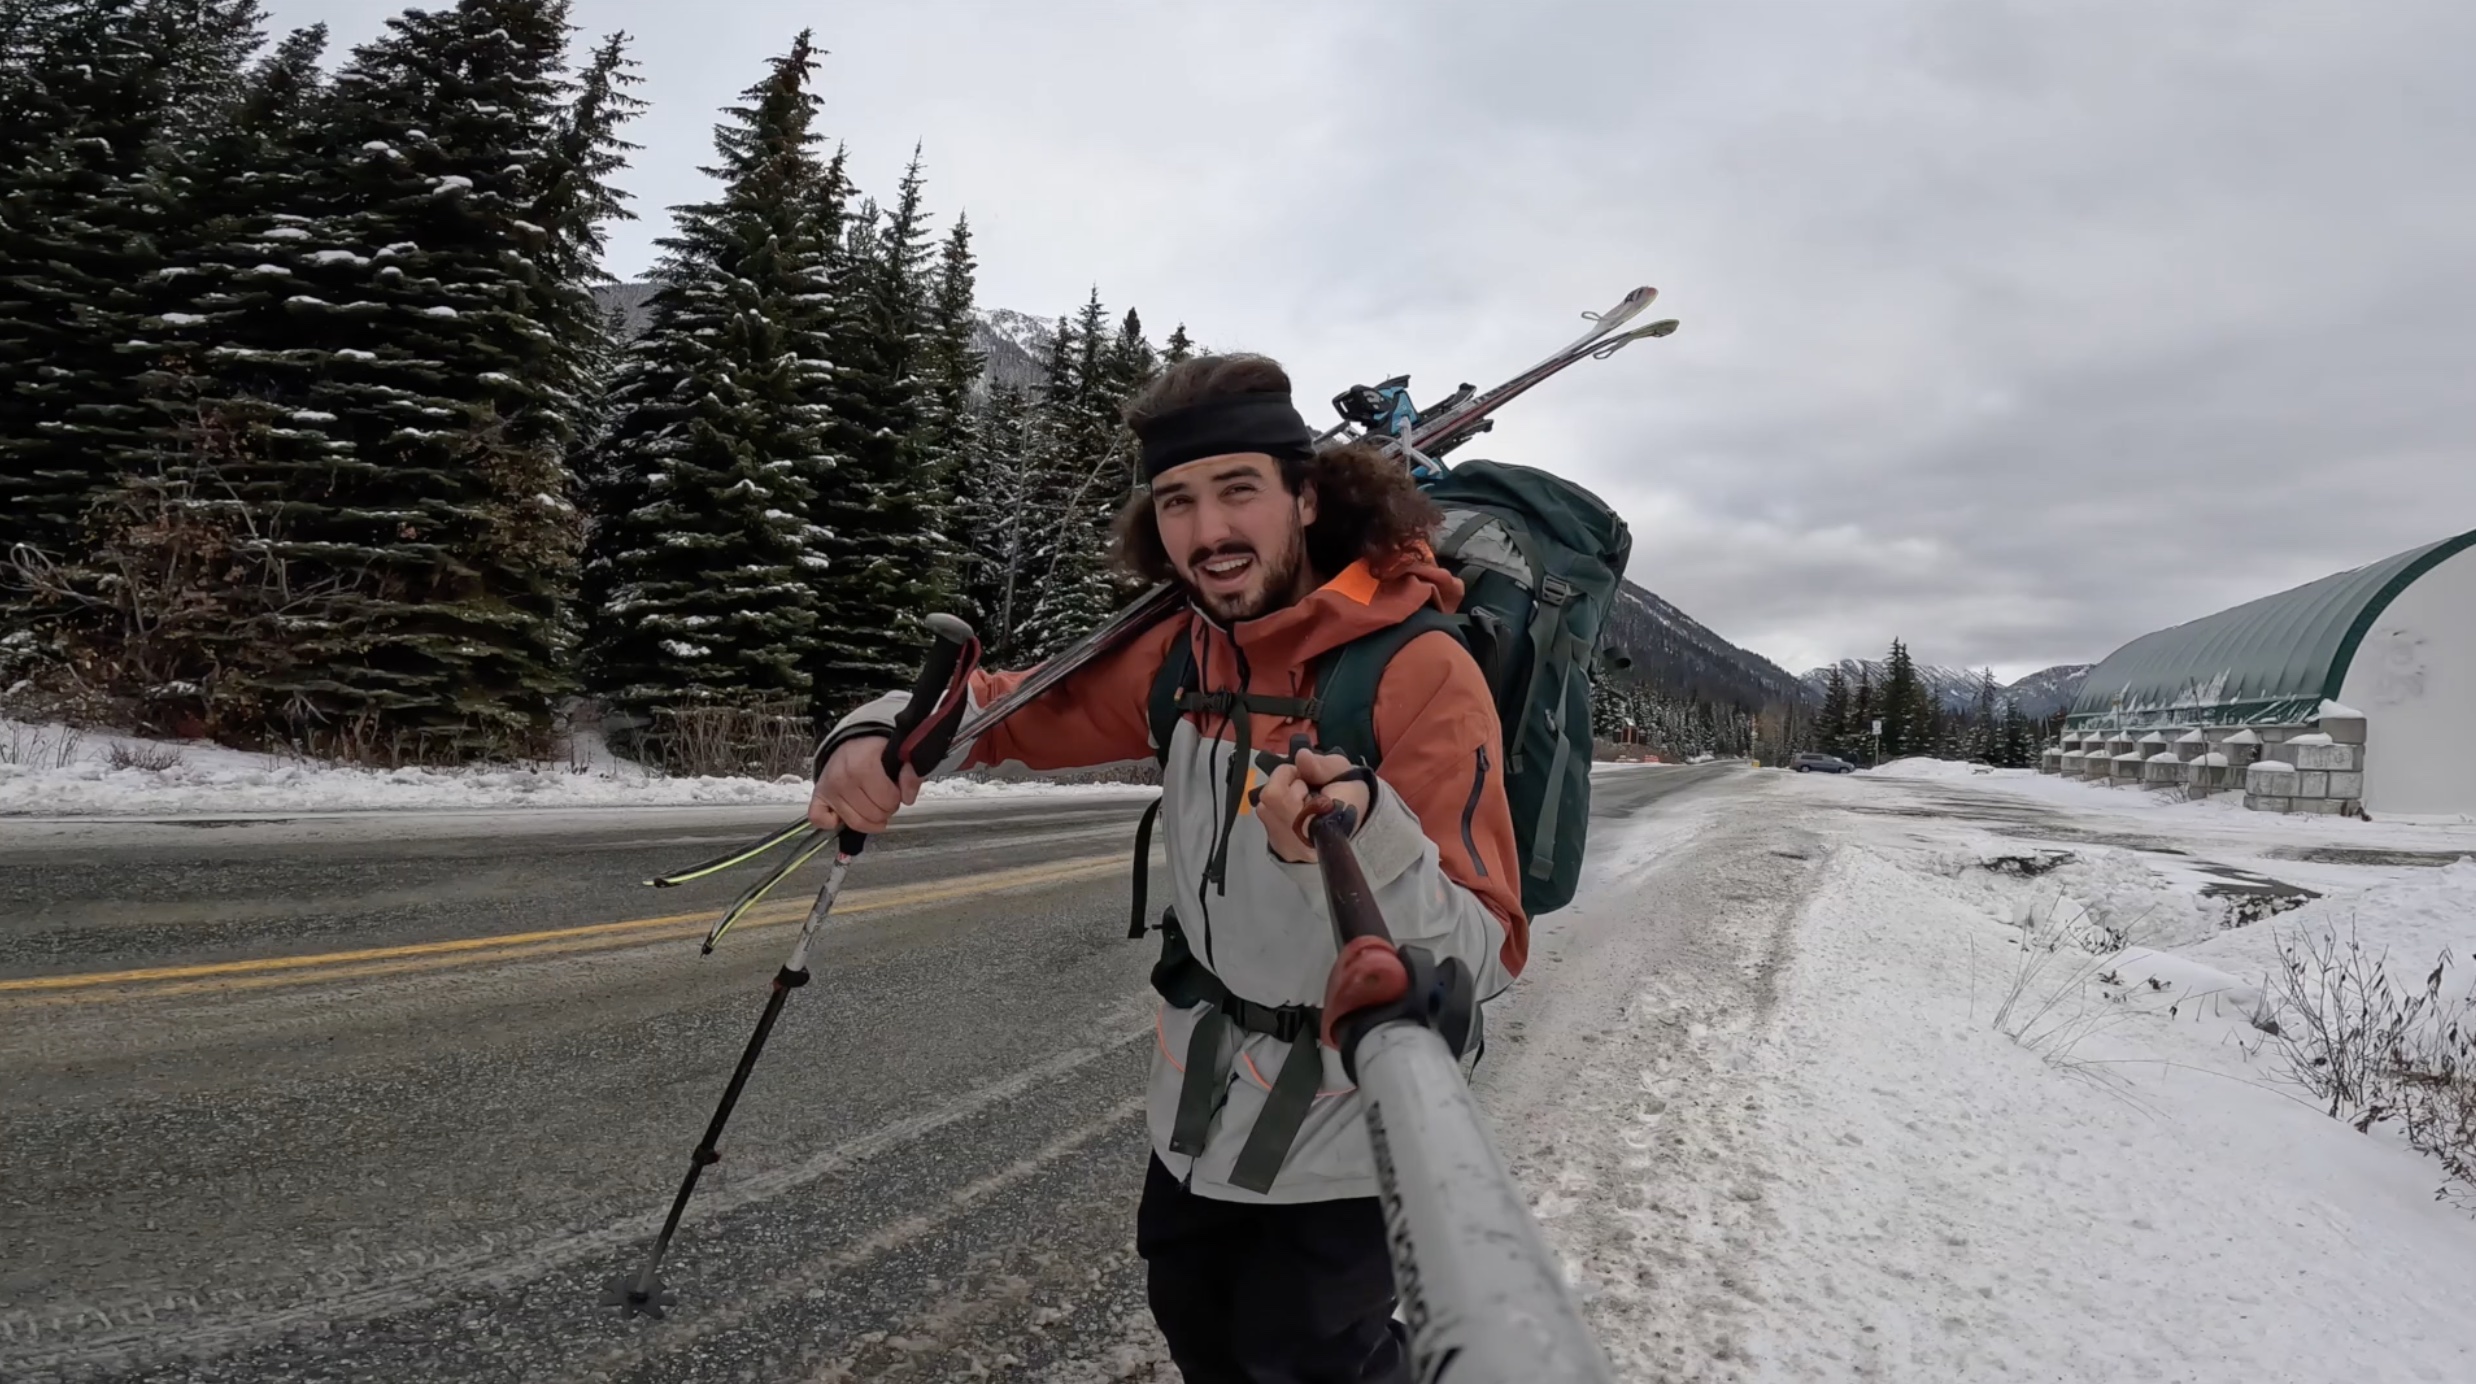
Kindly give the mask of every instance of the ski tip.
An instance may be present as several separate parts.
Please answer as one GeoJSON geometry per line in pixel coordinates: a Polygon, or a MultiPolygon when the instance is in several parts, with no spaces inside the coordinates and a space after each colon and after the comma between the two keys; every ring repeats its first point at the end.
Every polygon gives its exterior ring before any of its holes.
{"type": "Polygon", "coordinates": [[[1673,334],[1678,328],[1680,324],[1679,319],[1664,319],[1652,324],[1646,330],[1645,334],[1652,337],[1663,337],[1673,334]]]}

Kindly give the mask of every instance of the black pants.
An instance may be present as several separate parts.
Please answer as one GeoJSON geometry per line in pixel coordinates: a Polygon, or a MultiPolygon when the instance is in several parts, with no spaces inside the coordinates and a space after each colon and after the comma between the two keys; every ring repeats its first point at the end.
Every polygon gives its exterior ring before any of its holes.
{"type": "Polygon", "coordinates": [[[1288,1205],[1245,1204],[1202,1198],[1186,1190],[1155,1156],[1151,1161],[1138,1215],[1137,1248],[1148,1265],[1148,1297],[1153,1315],[1187,1384],[1402,1384],[1410,1379],[1406,1351],[1393,1321],[1394,1285],[1380,1209],[1374,1197],[1288,1205]]]}

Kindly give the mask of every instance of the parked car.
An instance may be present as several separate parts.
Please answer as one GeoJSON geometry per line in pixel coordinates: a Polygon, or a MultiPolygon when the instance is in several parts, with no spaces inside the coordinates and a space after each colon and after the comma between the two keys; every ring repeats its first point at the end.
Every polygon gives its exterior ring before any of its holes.
{"type": "Polygon", "coordinates": [[[1854,771],[1855,766],[1846,761],[1831,755],[1811,752],[1800,752],[1793,756],[1789,767],[1798,772],[1850,773],[1854,771]]]}

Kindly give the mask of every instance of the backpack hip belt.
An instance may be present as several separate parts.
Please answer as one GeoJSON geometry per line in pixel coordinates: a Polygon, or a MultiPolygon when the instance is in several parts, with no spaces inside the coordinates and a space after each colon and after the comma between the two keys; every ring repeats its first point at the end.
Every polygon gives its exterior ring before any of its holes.
{"type": "Polygon", "coordinates": [[[1230,1175],[1232,1185],[1260,1194],[1270,1190],[1313,1104],[1324,1070],[1320,1050],[1321,1008],[1308,1005],[1267,1005],[1238,996],[1193,956],[1172,912],[1164,912],[1162,954],[1151,975],[1153,986],[1166,1002],[1181,1008],[1210,1004],[1213,1009],[1199,1019],[1189,1040],[1170,1146],[1173,1152],[1196,1158],[1202,1154],[1234,1073],[1227,1037],[1231,1027],[1287,1042],[1290,1047],[1230,1175]]]}

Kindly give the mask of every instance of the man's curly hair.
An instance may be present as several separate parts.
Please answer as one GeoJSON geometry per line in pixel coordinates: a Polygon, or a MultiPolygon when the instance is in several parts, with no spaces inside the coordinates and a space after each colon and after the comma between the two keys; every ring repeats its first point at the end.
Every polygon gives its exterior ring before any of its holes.
{"type": "MultiPolygon", "coordinates": [[[[1402,460],[1363,440],[1322,449],[1309,461],[1285,459],[1279,463],[1283,487],[1294,496],[1313,484],[1318,517],[1306,530],[1307,559],[1316,576],[1327,580],[1361,558],[1380,571],[1425,546],[1442,512],[1416,485],[1402,460]]],[[[1277,362],[1260,354],[1231,353],[1198,356],[1172,366],[1150,381],[1122,410],[1129,427],[1206,400],[1242,393],[1291,393],[1291,379],[1277,362]]],[[[1177,572],[1161,540],[1149,492],[1138,488],[1116,517],[1113,556],[1120,566],[1146,581],[1176,580],[1177,572]]]]}

